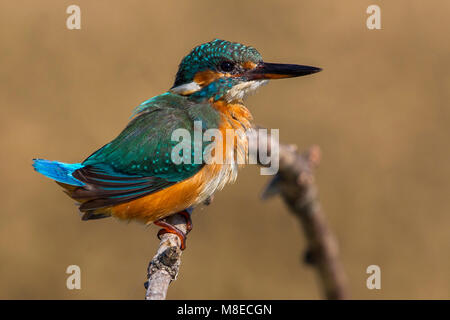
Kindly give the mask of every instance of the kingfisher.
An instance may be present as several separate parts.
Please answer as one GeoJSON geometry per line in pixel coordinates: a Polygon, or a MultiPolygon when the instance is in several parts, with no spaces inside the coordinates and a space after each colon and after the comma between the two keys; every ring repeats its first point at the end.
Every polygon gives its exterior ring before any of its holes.
{"type": "MultiPolygon", "coordinates": [[[[238,166],[234,160],[228,163],[207,163],[203,161],[173,161],[173,151],[178,142],[173,140],[172,133],[179,128],[195,135],[195,122],[201,122],[200,130],[216,129],[225,135],[227,130],[240,130],[245,132],[254,128],[252,115],[243,103],[244,98],[269,80],[302,76],[319,72],[320,68],[302,65],[270,63],[264,62],[260,53],[253,47],[234,42],[216,39],[194,48],[180,63],[173,86],[166,92],[142,103],[135,110],[129,123],[116,138],[96,151],[80,163],[66,163],[33,158],[33,166],[36,171],[57,182],[72,199],[76,200],[82,215],[82,221],[111,217],[123,220],[136,220],[148,225],[152,223],[162,228],[158,233],[158,237],[165,233],[175,233],[180,239],[180,248],[185,250],[186,234],[192,229],[191,214],[193,209],[207,200],[217,191],[236,179],[238,166]],[[186,218],[186,233],[167,222],[165,218],[178,213],[186,218]]],[[[223,158],[228,157],[234,159],[248,150],[248,135],[237,135],[236,142],[230,147],[224,143],[223,158]]],[[[194,152],[181,157],[196,156],[195,151],[204,154],[207,143],[199,147],[193,147],[194,152]]]]}

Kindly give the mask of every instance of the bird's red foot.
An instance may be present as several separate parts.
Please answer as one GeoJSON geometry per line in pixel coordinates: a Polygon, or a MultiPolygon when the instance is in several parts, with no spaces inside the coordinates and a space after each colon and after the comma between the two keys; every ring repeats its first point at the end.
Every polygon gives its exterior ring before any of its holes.
{"type": "Polygon", "coordinates": [[[171,233],[176,235],[179,237],[181,244],[180,249],[183,250],[186,248],[186,235],[191,231],[193,227],[192,222],[190,215],[190,212],[187,210],[185,210],[177,213],[181,214],[186,220],[186,233],[185,233],[175,226],[167,222],[163,219],[155,221],[154,224],[163,228],[159,231],[157,235],[160,240],[161,236],[166,233],[171,233]]]}
{"type": "Polygon", "coordinates": [[[191,217],[191,210],[184,210],[180,212],[177,213],[183,216],[186,220],[186,226],[187,232],[186,230],[186,235],[193,229],[193,225],[191,217]]]}

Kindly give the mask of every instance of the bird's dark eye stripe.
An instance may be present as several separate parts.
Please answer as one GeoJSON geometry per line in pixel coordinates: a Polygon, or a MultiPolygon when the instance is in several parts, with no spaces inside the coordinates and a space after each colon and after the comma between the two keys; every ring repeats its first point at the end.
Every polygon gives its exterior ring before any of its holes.
{"type": "Polygon", "coordinates": [[[234,64],[233,62],[227,61],[223,61],[220,65],[221,70],[227,72],[228,72],[233,70],[235,65],[234,64]]]}

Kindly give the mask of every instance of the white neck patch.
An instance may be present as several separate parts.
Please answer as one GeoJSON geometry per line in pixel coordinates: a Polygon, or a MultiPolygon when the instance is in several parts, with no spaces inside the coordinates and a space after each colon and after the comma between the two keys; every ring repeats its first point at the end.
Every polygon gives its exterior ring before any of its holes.
{"type": "Polygon", "coordinates": [[[246,96],[255,92],[259,87],[268,83],[268,80],[251,80],[253,81],[249,81],[243,82],[233,86],[225,95],[225,100],[228,102],[236,101],[237,100],[243,100],[245,96],[246,96]]]}
{"type": "Polygon", "coordinates": [[[193,81],[192,82],[175,87],[170,90],[172,92],[178,94],[185,95],[193,93],[199,91],[201,88],[199,84],[197,82],[193,81]]]}

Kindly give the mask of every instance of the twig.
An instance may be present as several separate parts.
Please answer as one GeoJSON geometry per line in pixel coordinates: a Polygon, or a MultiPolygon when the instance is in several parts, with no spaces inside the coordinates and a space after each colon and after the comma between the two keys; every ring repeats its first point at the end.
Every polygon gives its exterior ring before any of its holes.
{"type": "MultiPolygon", "coordinates": [[[[264,199],[279,192],[290,210],[300,221],[306,236],[308,246],[304,261],[316,267],[320,277],[325,297],[329,299],[348,299],[347,279],[342,265],[339,259],[338,244],[330,229],[317,197],[317,188],[314,182],[313,170],[318,164],[320,160],[320,149],[316,146],[311,147],[306,153],[298,154],[296,146],[279,144],[279,170],[277,174],[271,181],[263,194],[264,199]]],[[[269,146],[277,141],[269,141],[269,146]]]]}
{"type": "MultiPolygon", "coordinates": [[[[169,285],[171,281],[176,280],[181,262],[181,258],[180,239],[176,234],[166,233],[161,236],[161,240],[157,252],[149,264],[147,275],[148,280],[146,283],[146,300],[165,300],[169,285]]],[[[184,217],[178,214],[167,217],[166,221],[180,229],[181,231],[186,232],[186,221],[184,217]]]]}

